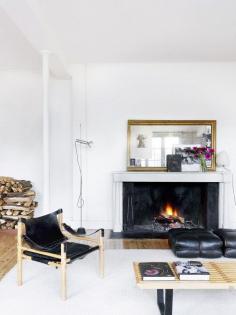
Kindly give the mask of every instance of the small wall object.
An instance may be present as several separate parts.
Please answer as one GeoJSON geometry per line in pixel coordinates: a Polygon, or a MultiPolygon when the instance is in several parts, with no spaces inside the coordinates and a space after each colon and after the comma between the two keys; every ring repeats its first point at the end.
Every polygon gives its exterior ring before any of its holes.
{"type": "Polygon", "coordinates": [[[134,158],[131,158],[130,161],[130,166],[135,166],[135,162],[136,162],[134,158]]]}
{"type": "Polygon", "coordinates": [[[135,164],[135,166],[140,167],[141,167],[141,159],[136,159],[135,164]]]}
{"type": "Polygon", "coordinates": [[[182,159],[181,155],[175,154],[170,154],[168,155],[167,156],[167,171],[170,172],[181,172],[182,170],[182,159]]]}

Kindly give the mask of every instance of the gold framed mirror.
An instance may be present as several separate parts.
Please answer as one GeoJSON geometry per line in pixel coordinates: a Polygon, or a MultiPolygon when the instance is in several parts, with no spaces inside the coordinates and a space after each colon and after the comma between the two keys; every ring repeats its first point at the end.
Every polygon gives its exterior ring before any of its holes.
{"type": "MultiPolygon", "coordinates": [[[[216,151],[216,120],[128,120],[128,156],[127,171],[167,171],[167,155],[176,154],[181,155],[182,161],[182,171],[200,171],[199,159],[196,158],[195,154],[188,154],[194,148],[202,148],[204,147],[212,151],[216,151]]],[[[210,159],[207,159],[206,164],[207,170],[215,170],[216,166],[216,161],[215,154],[213,154],[210,159]]]]}

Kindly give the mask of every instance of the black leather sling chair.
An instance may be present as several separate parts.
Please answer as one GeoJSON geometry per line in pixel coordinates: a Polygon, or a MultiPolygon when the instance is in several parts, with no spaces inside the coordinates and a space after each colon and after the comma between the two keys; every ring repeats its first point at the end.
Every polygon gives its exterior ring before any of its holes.
{"type": "Polygon", "coordinates": [[[88,254],[99,249],[100,274],[103,278],[104,274],[104,230],[100,229],[89,235],[83,236],[77,234],[72,228],[65,224],[63,224],[62,209],[60,209],[54,212],[37,218],[33,218],[28,220],[20,219],[18,223],[17,260],[17,279],[18,285],[22,285],[22,265],[23,259],[27,259],[47,264],[47,265],[61,268],[61,291],[62,299],[66,299],[67,295],[66,288],[66,270],[67,264],[71,263],[77,259],[82,258],[88,254]],[[90,245],[82,243],[78,243],[78,241],[84,241],[90,245]],[[97,235],[97,237],[91,237],[92,234],[97,235]]]}

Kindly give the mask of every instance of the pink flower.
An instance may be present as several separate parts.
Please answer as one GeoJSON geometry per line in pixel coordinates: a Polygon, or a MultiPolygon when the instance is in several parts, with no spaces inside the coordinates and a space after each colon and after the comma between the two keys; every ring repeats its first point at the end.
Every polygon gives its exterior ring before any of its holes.
{"type": "Polygon", "coordinates": [[[211,159],[211,154],[210,153],[206,153],[205,156],[206,159],[209,160],[211,159]]]}

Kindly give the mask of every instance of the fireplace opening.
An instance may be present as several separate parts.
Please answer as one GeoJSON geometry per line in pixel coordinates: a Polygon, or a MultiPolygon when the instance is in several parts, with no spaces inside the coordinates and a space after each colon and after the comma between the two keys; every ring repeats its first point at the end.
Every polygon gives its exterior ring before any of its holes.
{"type": "Polygon", "coordinates": [[[171,205],[168,201],[165,205],[157,215],[154,215],[153,224],[153,230],[156,231],[164,232],[174,228],[187,228],[202,227],[202,224],[195,224],[191,218],[187,218],[182,214],[181,214],[179,209],[171,205]]]}
{"type": "Polygon", "coordinates": [[[218,183],[141,183],[140,182],[134,183],[125,182],[123,185],[123,232],[135,235],[144,234],[162,236],[166,236],[169,230],[175,228],[186,228],[190,229],[199,227],[203,228],[214,229],[218,227],[218,203],[219,187],[218,183]]]}

